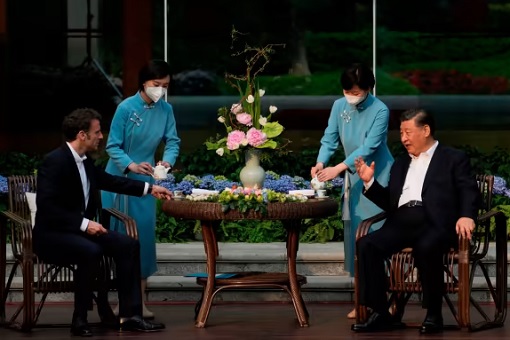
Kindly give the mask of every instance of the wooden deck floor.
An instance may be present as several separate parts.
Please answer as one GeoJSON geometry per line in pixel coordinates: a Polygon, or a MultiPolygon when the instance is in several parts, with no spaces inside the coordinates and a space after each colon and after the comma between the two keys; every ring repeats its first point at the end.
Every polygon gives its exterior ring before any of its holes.
{"type": "MultiPolygon", "coordinates": [[[[142,334],[138,333],[122,333],[121,338],[142,339],[169,339],[182,340],[193,339],[202,340],[235,339],[248,340],[287,339],[310,340],[337,339],[450,339],[480,339],[489,340],[510,338],[510,326],[473,333],[467,331],[451,330],[445,331],[441,334],[426,336],[419,334],[417,328],[409,328],[397,331],[371,334],[357,334],[350,331],[351,320],[346,319],[346,315],[352,308],[352,304],[314,303],[307,304],[310,315],[310,328],[299,328],[292,305],[275,303],[237,304],[217,304],[212,307],[206,328],[200,329],[194,327],[194,304],[161,304],[153,304],[149,307],[155,314],[157,320],[166,323],[167,329],[162,332],[142,334]]],[[[54,328],[36,328],[29,334],[9,329],[0,329],[0,339],[4,340],[33,338],[34,339],[70,339],[69,326],[54,328]]],[[[69,324],[72,313],[72,304],[47,304],[41,315],[41,323],[58,323],[69,324]]],[[[407,310],[404,321],[410,324],[420,324],[424,316],[424,312],[419,305],[410,305],[407,310]]],[[[96,339],[119,339],[119,333],[112,331],[106,331],[99,328],[93,328],[96,339]]],[[[453,319],[447,310],[444,311],[445,323],[454,324],[453,319]]],[[[89,322],[98,322],[95,311],[89,313],[89,322]]],[[[13,309],[12,304],[8,309],[8,315],[13,309]]]]}

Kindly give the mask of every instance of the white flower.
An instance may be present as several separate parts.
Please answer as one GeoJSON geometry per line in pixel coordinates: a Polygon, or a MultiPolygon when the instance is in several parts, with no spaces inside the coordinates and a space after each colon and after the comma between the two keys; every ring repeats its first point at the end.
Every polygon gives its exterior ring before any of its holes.
{"type": "Polygon", "coordinates": [[[235,103],[233,104],[232,104],[231,108],[231,112],[235,114],[240,113],[242,110],[242,105],[239,103],[235,103]]]}
{"type": "Polygon", "coordinates": [[[246,101],[251,104],[252,103],[253,103],[255,99],[254,96],[250,94],[247,98],[246,101]]]}
{"type": "Polygon", "coordinates": [[[265,126],[267,122],[267,118],[265,117],[260,117],[259,119],[259,123],[261,126],[265,126]]]}
{"type": "Polygon", "coordinates": [[[222,148],[218,148],[216,151],[216,152],[219,156],[223,156],[224,152],[224,149],[222,148]]]}
{"type": "Polygon", "coordinates": [[[223,116],[219,116],[221,117],[217,117],[219,118],[217,119],[220,123],[224,123],[225,122],[225,118],[223,116]]]}
{"type": "Polygon", "coordinates": [[[259,94],[259,98],[260,97],[264,96],[265,92],[265,90],[261,89],[258,90],[259,94]]]}
{"type": "Polygon", "coordinates": [[[241,145],[245,146],[248,145],[248,138],[247,140],[246,138],[242,140],[241,145]]]}
{"type": "Polygon", "coordinates": [[[277,107],[273,105],[272,104],[269,108],[269,110],[271,114],[277,111],[277,107]]]}

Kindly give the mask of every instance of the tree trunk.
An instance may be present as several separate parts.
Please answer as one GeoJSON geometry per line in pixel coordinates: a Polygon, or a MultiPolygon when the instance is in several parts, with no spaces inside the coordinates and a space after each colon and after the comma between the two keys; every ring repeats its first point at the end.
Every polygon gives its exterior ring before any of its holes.
{"type": "Polygon", "coordinates": [[[291,29],[290,40],[289,44],[291,49],[291,67],[288,74],[299,76],[306,76],[311,74],[308,63],[305,43],[304,32],[299,26],[297,14],[297,9],[293,7],[291,9],[291,29]]]}

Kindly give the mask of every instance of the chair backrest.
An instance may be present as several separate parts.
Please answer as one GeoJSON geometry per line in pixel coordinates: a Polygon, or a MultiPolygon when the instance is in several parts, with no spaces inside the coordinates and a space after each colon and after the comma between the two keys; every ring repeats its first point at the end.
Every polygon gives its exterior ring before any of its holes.
{"type": "MultiPolygon", "coordinates": [[[[483,259],[487,254],[489,249],[491,237],[490,234],[490,220],[487,220],[483,225],[477,224],[475,229],[472,234],[472,237],[470,241],[470,249],[469,251],[471,259],[483,259]]],[[[479,211],[479,216],[489,211],[493,208],[492,204],[494,180],[494,176],[492,175],[478,174],[476,178],[481,195],[481,203],[479,211]]]]}
{"type": "Polygon", "coordinates": [[[8,197],[9,211],[13,212],[22,217],[30,220],[30,212],[27,201],[25,193],[28,192],[36,192],[36,176],[32,175],[23,175],[19,176],[8,176],[8,197]]]}
{"type": "Polygon", "coordinates": [[[476,178],[478,185],[482,198],[482,200],[479,214],[482,214],[492,209],[492,205],[493,190],[494,182],[494,176],[490,175],[478,174],[476,178]]]}

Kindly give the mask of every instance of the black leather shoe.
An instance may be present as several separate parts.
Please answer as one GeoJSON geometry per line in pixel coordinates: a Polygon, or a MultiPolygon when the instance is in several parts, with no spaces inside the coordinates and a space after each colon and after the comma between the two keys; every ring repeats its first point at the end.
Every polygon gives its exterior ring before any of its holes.
{"type": "Polygon", "coordinates": [[[91,337],[94,335],[93,334],[88,324],[87,320],[80,317],[76,317],[75,319],[74,317],[71,327],[71,334],[75,336],[87,337],[91,337]]]}
{"type": "Polygon", "coordinates": [[[131,318],[120,322],[119,332],[131,332],[133,331],[138,332],[154,332],[159,331],[165,328],[165,324],[145,320],[139,316],[135,316],[131,318]]]}
{"type": "Polygon", "coordinates": [[[420,334],[431,334],[438,333],[443,331],[443,319],[441,314],[438,315],[434,314],[427,314],[427,315],[419,331],[420,334]]]}
{"type": "Polygon", "coordinates": [[[351,325],[351,330],[355,332],[373,332],[386,331],[405,328],[406,326],[405,324],[399,321],[394,321],[392,316],[388,313],[384,314],[373,312],[365,323],[355,324],[351,325]]]}

